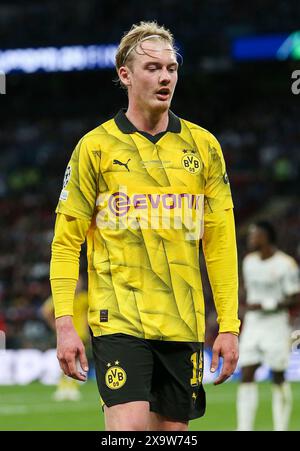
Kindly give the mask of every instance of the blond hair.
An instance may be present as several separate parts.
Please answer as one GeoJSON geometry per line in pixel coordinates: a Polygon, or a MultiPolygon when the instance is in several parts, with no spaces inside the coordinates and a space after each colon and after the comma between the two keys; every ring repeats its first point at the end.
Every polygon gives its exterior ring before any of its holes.
{"type": "Polygon", "coordinates": [[[115,62],[117,73],[121,66],[123,66],[126,62],[127,66],[132,61],[134,52],[133,51],[141,42],[147,39],[153,38],[157,38],[161,39],[165,41],[171,45],[176,54],[176,49],[174,43],[174,39],[172,33],[167,29],[163,26],[158,25],[155,21],[147,22],[142,21],[138,24],[132,25],[131,29],[123,35],[116,53],[115,62]]]}

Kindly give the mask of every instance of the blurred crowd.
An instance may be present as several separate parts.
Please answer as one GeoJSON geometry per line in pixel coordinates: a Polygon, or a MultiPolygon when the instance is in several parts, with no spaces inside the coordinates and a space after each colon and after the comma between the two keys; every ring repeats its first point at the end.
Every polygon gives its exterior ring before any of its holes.
{"type": "Polygon", "coordinates": [[[42,2],[31,0],[25,2],[5,0],[0,3],[0,40],[2,48],[10,48],[12,44],[12,36],[15,47],[75,44],[79,43],[118,42],[121,32],[129,29],[132,23],[141,20],[152,20],[158,18],[160,22],[176,31],[178,41],[184,42],[188,56],[210,55],[214,53],[221,54],[227,51],[230,36],[249,33],[266,33],[295,31],[299,26],[299,2],[295,0],[253,0],[247,4],[247,8],[238,0],[191,0],[184,2],[177,0],[153,0],[147,4],[138,0],[133,0],[122,2],[115,0],[79,0],[75,2],[71,0],[64,0],[63,7],[59,0],[46,0],[42,2]],[[197,46],[193,45],[197,40],[197,46]]]}
{"type": "MultiPolygon", "coordinates": [[[[1,223],[0,258],[0,328],[6,331],[7,346],[12,348],[33,347],[47,348],[53,341],[53,334],[41,318],[40,311],[41,305],[51,292],[48,277],[49,271],[50,247],[53,234],[55,215],[54,211],[61,187],[65,166],[77,140],[90,129],[97,125],[94,118],[88,119],[83,120],[39,121],[33,124],[25,123],[2,130],[0,135],[1,157],[0,189],[1,223]]],[[[238,117],[232,118],[232,127],[224,121],[217,134],[224,152],[232,188],[238,230],[240,259],[245,252],[243,225],[260,210],[268,207],[273,200],[279,197],[284,199],[285,208],[271,214],[279,233],[280,246],[300,260],[300,207],[297,197],[300,161],[299,156],[299,130],[294,116],[281,118],[275,114],[271,116],[262,110],[259,116],[257,108],[256,113],[249,110],[247,116],[245,111],[238,117]],[[279,120],[282,128],[276,127],[279,120]]],[[[208,312],[212,309],[211,296],[206,278],[204,278],[204,289],[207,293],[208,305],[208,312]]]]}
{"type": "MultiPolygon", "coordinates": [[[[154,0],[146,4],[137,0],[122,2],[114,0],[66,0],[63,5],[58,0],[41,2],[30,0],[26,2],[2,1],[0,7],[0,36],[1,48],[118,42],[121,36],[135,21],[156,19],[174,32],[177,41],[181,44],[184,61],[172,108],[175,113],[206,128],[216,135],[222,145],[232,189],[237,224],[240,259],[245,255],[245,227],[254,215],[266,213],[278,229],[280,246],[300,261],[300,207],[299,203],[300,155],[299,107],[290,92],[290,66],[282,66],[251,65],[233,66],[223,73],[204,70],[200,63],[207,56],[221,57],[230,55],[230,38],[248,33],[288,32],[297,30],[300,4],[298,0],[254,0],[245,6],[237,0],[206,0],[202,1],[154,0]]],[[[49,275],[50,247],[55,219],[55,207],[61,189],[64,171],[73,148],[82,135],[114,115],[119,107],[127,105],[125,96],[111,84],[115,75],[112,71],[90,73],[15,75],[7,77],[7,95],[1,97],[0,119],[1,123],[0,134],[1,162],[0,175],[0,330],[5,330],[8,348],[37,347],[44,349],[55,344],[53,333],[41,318],[41,305],[50,294],[49,275]]],[[[207,280],[204,275],[204,290],[207,295],[208,337],[215,333],[211,296],[207,280]]]]}

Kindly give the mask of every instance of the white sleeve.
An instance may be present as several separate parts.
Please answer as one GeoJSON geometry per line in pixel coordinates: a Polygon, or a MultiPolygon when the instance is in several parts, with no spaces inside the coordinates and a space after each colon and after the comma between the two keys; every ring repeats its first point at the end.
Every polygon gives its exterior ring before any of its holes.
{"type": "Polygon", "coordinates": [[[290,296],[295,294],[300,293],[300,284],[299,269],[297,264],[295,260],[291,259],[290,263],[287,266],[282,282],[283,282],[283,291],[286,296],[290,296]]]}

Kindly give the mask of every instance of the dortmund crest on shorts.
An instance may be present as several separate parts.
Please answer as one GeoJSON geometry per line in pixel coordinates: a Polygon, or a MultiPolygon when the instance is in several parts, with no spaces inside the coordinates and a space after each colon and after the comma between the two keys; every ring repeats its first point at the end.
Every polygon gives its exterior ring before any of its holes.
{"type": "Polygon", "coordinates": [[[125,382],[126,384],[127,376],[125,371],[119,364],[119,360],[115,361],[113,366],[111,363],[107,363],[108,370],[106,371],[105,378],[105,382],[108,388],[109,388],[113,390],[119,389],[124,386],[125,382]]]}
{"type": "Polygon", "coordinates": [[[195,155],[196,151],[192,149],[191,150],[183,149],[184,156],[183,156],[181,161],[182,163],[183,168],[187,171],[192,174],[196,174],[201,170],[202,166],[201,160],[195,155]]]}

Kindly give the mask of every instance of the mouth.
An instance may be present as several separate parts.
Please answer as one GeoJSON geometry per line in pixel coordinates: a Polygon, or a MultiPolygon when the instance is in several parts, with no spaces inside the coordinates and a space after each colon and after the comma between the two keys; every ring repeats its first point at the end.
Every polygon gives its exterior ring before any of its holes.
{"type": "Polygon", "coordinates": [[[167,100],[169,98],[170,94],[170,89],[166,88],[161,88],[156,94],[159,100],[167,100]]]}

